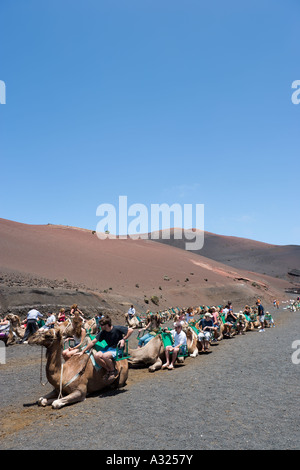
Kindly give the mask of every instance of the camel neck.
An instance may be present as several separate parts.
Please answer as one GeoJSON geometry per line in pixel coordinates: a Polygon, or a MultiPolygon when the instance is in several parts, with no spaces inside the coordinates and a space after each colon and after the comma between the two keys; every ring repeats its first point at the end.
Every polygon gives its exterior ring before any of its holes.
{"type": "Polygon", "coordinates": [[[53,386],[57,386],[59,384],[61,368],[62,356],[61,346],[60,342],[56,341],[53,345],[48,348],[47,347],[47,351],[46,358],[47,356],[46,371],[47,379],[53,386]]]}

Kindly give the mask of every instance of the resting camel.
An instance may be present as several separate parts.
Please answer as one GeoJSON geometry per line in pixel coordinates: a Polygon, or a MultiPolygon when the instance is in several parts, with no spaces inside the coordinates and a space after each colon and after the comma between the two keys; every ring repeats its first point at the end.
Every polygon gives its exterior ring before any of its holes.
{"type": "Polygon", "coordinates": [[[189,326],[187,328],[183,327],[183,331],[186,333],[187,339],[187,346],[188,352],[190,357],[196,357],[201,349],[201,345],[199,341],[198,340],[198,336],[196,332],[189,326]]]}
{"type": "MultiPolygon", "coordinates": [[[[76,312],[75,315],[71,318],[66,319],[64,322],[56,322],[55,324],[55,328],[59,328],[65,338],[67,337],[71,337],[73,334],[73,326],[72,321],[74,318],[76,319],[80,317],[76,312]]],[[[83,320],[83,326],[86,330],[88,334],[90,334],[95,335],[98,331],[98,329],[95,318],[93,318],[89,320],[83,320]]]]}
{"type": "Polygon", "coordinates": [[[130,318],[129,314],[127,313],[125,313],[125,320],[129,328],[134,328],[132,329],[144,327],[145,326],[145,322],[144,321],[139,319],[136,315],[134,315],[130,318]]]}
{"type": "MultiPolygon", "coordinates": [[[[165,353],[164,346],[161,335],[159,334],[152,338],[146,345],[140,348],[136,349],[129,349],[129,353],[130,357],[128,360],[129,366],[149,365],[148,372],[153,372],[161,368],[164,360],[165,360],[165,353]]],[[[182,358],[178,358],[179,362],[184,362],[180,360],[182,358]]]]}
{"type": "MultiPolygon", "coordinates": [[[[128,361],[130,367],[139,366],[144,364],[149,366],[148,368],[149,372],[154,372],[162,367],[163,361],[165,361],[165,350],[161,334],[157,334],[144,346],[140,348],[136,349],[129,349],[129,353],[130,357],[128,361]]],[[[194,336],[190,332],[187,335],[187,345],[188,353],[195,357],[198,353],[197,345],[196,345],[194,336]]],[[[176,362],[182,364],[184,361],[184,357],[177,357],[176,362]]],[[[189,327],[188,329],[192,331],[189,327]]]]}
{"type": "MultiPolygon", "coordinates": [[[[56,328],[43,331],[39,330],[28,339],[28,344],[45,346],[47,350],[46,376],[50,384],[54,387],[53,391],[38,400],[38,405],[43,406],[52,405],[52,408],[58,409],[64,406],[77,402],[83,401],[88,394],[104,389],[108,386],[106,381],[103,377],[107,371],[102,368],[96,370],[88,353],[81,356],[73,356],[64,363],[62,359],[62,352],[63,338],[61,330],[56,328]]],[[[115,366],[118,372],[118,374],[113,382],[109,384],[110,387],[117,388],[123,387],[126,383],[128,375],[128,364],[126,358],[120,361],[117,361],[115,366]]]]}
{"type": "Polygon", "coordinates": [[[25,332],[25,328],[20,326],[22,325],[21,324],[20,317],[17,315],[11,313],[7,315],[7,319],[9,320],[10,324],[10,331],[7,339],[6,346],[11,345],[15,343],[17,339],[22,340],[24,336],[25,332]]]}
{"type": "Polygon", "coordinates": [[[83,326],[86,330],[88,334],[90,334],[94,335],[98,332],[98,328],[95,317],[91,319],[87,320],[85,320],[83,326]]]}

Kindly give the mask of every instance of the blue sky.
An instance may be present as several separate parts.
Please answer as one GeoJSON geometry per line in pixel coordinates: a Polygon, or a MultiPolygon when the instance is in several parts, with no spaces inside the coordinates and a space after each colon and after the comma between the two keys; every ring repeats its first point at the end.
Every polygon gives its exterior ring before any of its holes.
{"type": "Polygon", "coordinates": [[[205,204],[205,230],[216,233],[244,237],[275,244],[300,244],[299,192],[300,106],[292,103],[292,81],[300,79],[299,45],[300,41],[299,16],[300,6],[297,0],[206,1],[196,0],[84,0],[2,0],[0,6],[0,79],[6,83],[6,105],[0,105],[0,156],[1,160],[0,217],[30,224],[61,224],[95,229],[100,217],[95,216],[98,205],[108,203],[118,206],[119,195],[127,195],[129,205],[140,202],[150,208],[150,204],[205,204]]]}

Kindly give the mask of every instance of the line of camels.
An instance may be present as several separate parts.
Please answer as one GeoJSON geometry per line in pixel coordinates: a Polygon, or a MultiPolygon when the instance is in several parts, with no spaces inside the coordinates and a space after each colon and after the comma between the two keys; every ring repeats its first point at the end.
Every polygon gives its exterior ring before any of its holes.
{"type": "MultiPolygon", "coordinates": [[[[143,328],[150,317],[158,327],[156,333],[148,343],[135,349],[128,347],[126,356],[120,357],[115,363],[117,374],[114,381],[108,385],[104,377],[105,369],[97,367],[93,358],[92,348],[89,354],[83,354],[82,356],[74,355],[65,360],[62,355],[64,344],[67,338],[72,338],[74,333],[74,322],[69,318],[63,322],[57,322],[54,328],[46,329],[41,328],[34,334],[28,338],[28,344],[46,347],[46,374],[47,380],[53,387],[53,391],[38,399],[38,405],[43,406],[51,405],[55,409],[59,409],[66,405],[82,401],[89,395],[107,388],[112,389],[117,389],[125,386],[128,376],[129,367],[148,367],[149,373],[161,369],[165,356],[165,347],[163,339],[163,331],[162,324],[168,321],[177,321],[182,310],[177,307],[153,314],[148,313],[135,318],[134,325],[125,313],[125,319],[129,328],[143,328]]],[[[183,329],[187,337],[187,355],[177,357],[177,364],[183,364],[187,356],[194,358],[201,352],[201,344],[198,339],[197,323],[211,308],[203,305],[203,307],[190,308],[194,317],[193,321],[183,324],[183,329]]],[[[20,316],[9,313],[6,318],[10,323],[10,330],[6,342],[6,346],[19,342],[23,338],[25,330],[21,325],[20,316]]],[[[84,320],[83,326],[87,332],[86,340],[90,341],[99,332],[96,318],[84,320]]],[[[255,308],[251,309],[250,316],[244,325],[243,332],[259,328],[260,322],[256,319],[255,308]]],[[[221,341],[224,336],[224,324],[220,316],[220,323],[216,340],[221,341]]],[[[235,333],[239,332],[236,328],[235,333]]]]}

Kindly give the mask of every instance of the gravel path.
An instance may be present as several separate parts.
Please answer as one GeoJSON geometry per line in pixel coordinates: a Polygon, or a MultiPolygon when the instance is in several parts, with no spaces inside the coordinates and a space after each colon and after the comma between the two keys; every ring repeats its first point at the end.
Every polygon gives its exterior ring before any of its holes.
{"type": "Polygon", "coordinates": [[[145,369],[130,369],[128,383],[125,388],[114,392],[101,393],[87,398],[84,402],[57,410],[37,407],[36,400],[51,389],[48,383],[45,387],[40,385],[40,368],[41,348],[27,345],[18,345],[6,348],[6,364],[0,364],[0,387],[2,407],[0,437],[0,448],[17,450],[28,449],[71,449],[140,450],[257,449],[299,449],[299,380],[300,366],[292,363],[292,342],[300,339],[300,312],[294,313],[284,310],[274,311],[271,307],[276,323],[276,328],[267,329],[264,333],[249,332],[245,335],[222,341],[211,349],[211,353],[193,358],[187,358],[184,365],[172,371],[164,370],[151,374],[145,369]]]}

